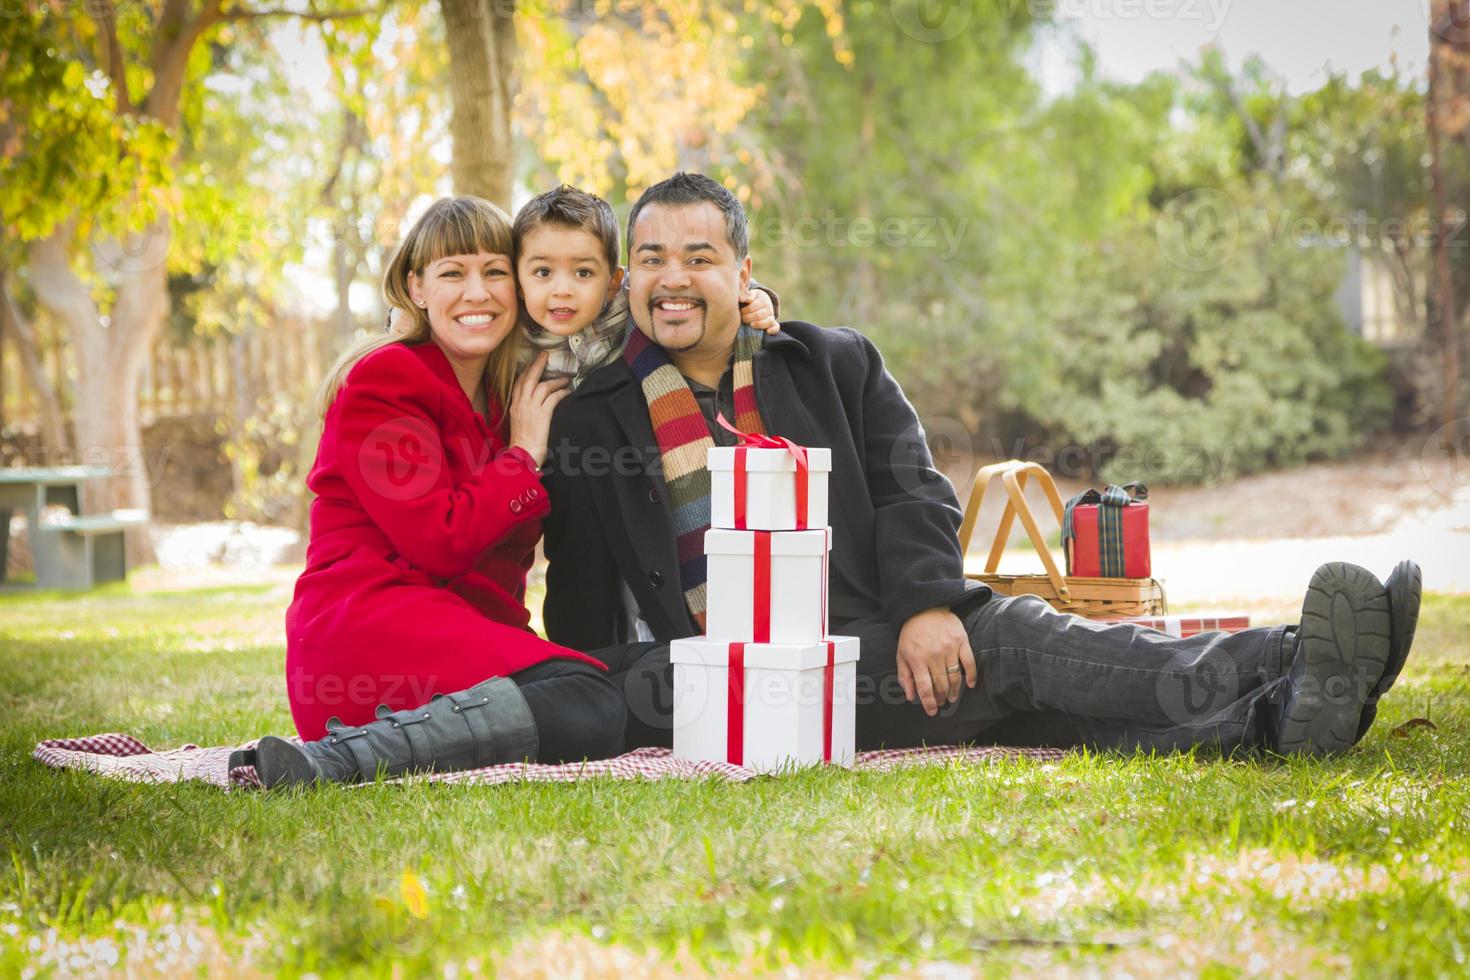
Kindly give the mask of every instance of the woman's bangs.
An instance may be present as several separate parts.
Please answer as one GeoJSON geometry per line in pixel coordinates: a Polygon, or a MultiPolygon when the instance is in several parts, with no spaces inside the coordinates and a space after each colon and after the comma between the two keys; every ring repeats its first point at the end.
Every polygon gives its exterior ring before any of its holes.
{"type": "Polygon", "coordinates": [[[455,199],[429,220],[421,240],[422,251],[415,266],[420,269],[447,256],[483,253],[500,254],[513,258],[511,231],[508,220],[487,202],[455,199]]]}

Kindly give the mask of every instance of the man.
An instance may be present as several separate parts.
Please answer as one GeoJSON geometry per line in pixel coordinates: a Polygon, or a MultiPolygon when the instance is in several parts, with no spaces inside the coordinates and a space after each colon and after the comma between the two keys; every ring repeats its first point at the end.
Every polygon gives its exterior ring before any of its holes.
{"type": "Polygon", "coordinates": [[[857,736],[860,749],[987,740],[1169,750],[1203,745],[1319,755],[1344,750],[1361,738],[1408,653],[1418,609],[1420,572],[1411,561],[1396,568],[1387,587],[1364,569],[1337,563],[1319,568],[1304,600],[1302,624],[1176,640],[1154,630],[1098,624],[1058,613],[1037,597],[1002,598],[964,579],[957,535],[960,513],[951,484],[934,470],[919,421],[875,347],[858,332],[789,321],[768,338],[741,329],[737,299],[751,276],[746,215],[731,192],[704,176],[682,173],[647,190],[631,212],[627,234],[631,309],[637,328],[622,359],[592,374],[554,417],[546,480],[553,507],[545,527],[549,566],[545,619],[550,639],[603,658],[630,698],[628,745],[670,744],[669,640],[701,633],[705,604],[702,536],[710,522],[707,447],[734,441],[715,417],[831,450],[831,633],[860,636],[857,736]]]}

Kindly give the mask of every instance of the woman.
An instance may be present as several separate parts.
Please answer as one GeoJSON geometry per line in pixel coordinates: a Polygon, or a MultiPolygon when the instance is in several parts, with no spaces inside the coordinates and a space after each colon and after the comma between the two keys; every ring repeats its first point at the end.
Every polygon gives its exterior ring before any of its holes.
{"type": "Polygon", "coordinates": [[[266,786],[365,779],[415,770],[454,770],[523,760],[553,762],[610,756],[622,750],[625,707],[599,661],[541,639],[529,628],[523,590],[548,502],[540,481],[552,411],[568,391],[566,380],[541,381],[542,356],[516,381],[517,310],[510,220],[490,202],[466,197],[437,201],[414,226],[384,274],[388,304],[407,312],[398,330],[352,348],[333,366],[317,398],[325,426],[308,485],[315,494],[306,564],[287,615],[288,697],[303,745],[268,736],[256,748],[255,767],[266,786]]]}

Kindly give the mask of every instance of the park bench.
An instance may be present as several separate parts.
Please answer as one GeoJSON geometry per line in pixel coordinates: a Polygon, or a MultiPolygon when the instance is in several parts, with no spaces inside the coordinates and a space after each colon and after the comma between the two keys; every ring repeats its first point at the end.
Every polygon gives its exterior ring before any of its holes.
{"type": "Polygon", "coordinates": [[[147,524],[148,512],[141,510],[117,510],[106,514],[72,515],[62,519],[43,523],[32,538],[37,585],[42,588],[71,589],[89,589],[98,584],[125,579],[127,571],[124,533],[127,528],[147,524]]]}
{"type": "Polygon", "coordinates": [[[124,531],[148,523],[146,510],[121,510],[91,514],[82,513],[80,487],[90,481],[106,478],[111,472],[105,467],[74,466],[51,468],[0,468],[0,582],[4,582],[11,513],[20,508],[26,515],[27,534],[36,574],[36,587],[85,590],[103,582],[126,578],[124,531]]]}

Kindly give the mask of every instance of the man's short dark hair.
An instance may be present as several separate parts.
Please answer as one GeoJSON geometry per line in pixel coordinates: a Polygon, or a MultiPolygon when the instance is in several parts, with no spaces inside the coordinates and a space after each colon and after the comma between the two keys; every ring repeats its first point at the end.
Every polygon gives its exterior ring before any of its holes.
{"type": "Polygon", "coordinates": [[[603,247],[611,271],[619,268],[619,229],[616,217],[610,205],[601,198],[571,186],[564,184],[554,190],[538,195],[521,208],[515,217],[512,228],[512,242],[518,262],[525,238],[537,228],[548,224],[584,230],[593,235],[603,247]]]}
{"type": "Polygon", "coordinates": [[[727,236],[736,254],[737,259],[744,259],[748,253],[749,237],[747,216],[739,200],[730,190],[707,176],[698,173],[680,172],[667,179],[648,188],[634,205],[629,216],[627,230],[627,247],[631,263],[634,226],[642,210],[649,205],[677,207],[713,203],[724,213],[727,236]]]}

